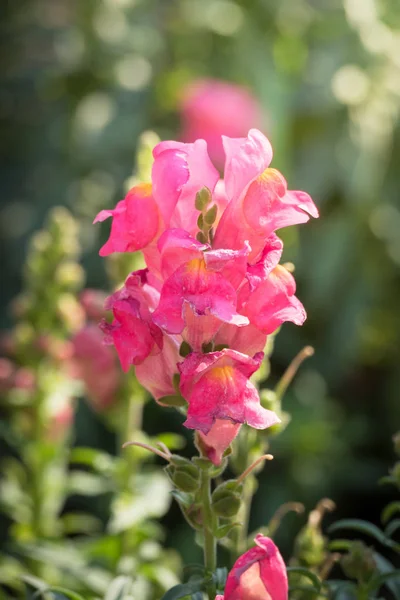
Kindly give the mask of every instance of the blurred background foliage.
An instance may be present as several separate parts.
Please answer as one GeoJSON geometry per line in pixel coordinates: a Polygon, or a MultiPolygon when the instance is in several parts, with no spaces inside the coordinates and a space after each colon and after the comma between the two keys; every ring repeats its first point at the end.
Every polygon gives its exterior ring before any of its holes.
{"type": "MultiPolygon", "coordinates": [[[[2,294],[1,328],[11,326],[10,301],[21,291],[23,266],[31,233],[41,227],[51,206],[64,204],[77,219],[87,286],[109,290],[103,261],[97,255],[105,230],[90,225],[98,210],[111,207],[123,196],[127,180],[132,176],[139,134],[151,128],[164,140],[178,137],[180,129],[180,105],[185,85],[198,78],[218,78],[246,86],[258,99],[264,112],[264,129],[275,150],[273,166],[281,170],[292,188],[308,190],[320,208],[321,218],[304,227],[281,232],[286,245],[284,259],[295,262],[298,294],[310,315],[304,328],[285,325],[277,337],[271,368],[272,384],[277,381],[292,358],[306,343],[314,346],[317,354],[302,367],[282,406],[293,418],[286,431],[271,444],[275,460],[264,468],[255,502],[251,530],[265,523],[282,501],[298,500],[310,508],[323,496],[330,496],[338,506],[336,515],[365,517],[377,522],[379,513],[390,492],[374,485],[391,461],[391,437],[399,423],[400,355],[400,206],[399,202],[400,12],[398,0],[157,0],[32,0],[28,2],[3,1],[0,10],[2,84],[0,89],[1,207],[2,294]]],[[[114,453],[118,445],[110,425],[85,404],[80,402],[75,423],[75,444],[114,453]]],[[[167,544],[183,551],[188,561],[198,559],[176,506],[163,521],[168,533],[167,544]]],[[[143,426],[150,436],[165,431],[164,412],[153,403],[146,403],[143,426]]],[[[300,519],[290,516],[278,540],[285,547],[300,519]]],[[[90,503],[97,518],[105,520],[103,501],[94,496],[90,503]]],[[[180,419],[171,417],[167,429],[180,432],[180,419]]]]}

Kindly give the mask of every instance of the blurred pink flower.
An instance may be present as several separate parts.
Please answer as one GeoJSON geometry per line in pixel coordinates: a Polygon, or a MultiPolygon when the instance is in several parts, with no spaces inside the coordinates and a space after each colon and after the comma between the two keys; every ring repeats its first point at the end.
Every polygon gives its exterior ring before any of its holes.
{"type": "Polygon", "coordinates": [[[73,362],[73,375],[83,381],[88,399],[93,407],[97,410],[101,411],[112,405],[115,401],[120,379],[120,374],[117,365],[115,353],[112,349],[104,344],[104,337],[98,326],[93,324],[89,324],[79,331],[74,337],[72,341],[74,349],[73,362]]]}
{"type": "Polygon", "coordinates": [[[262,127],[262,111],[259,103],[249,90],[239,85],[218,80],[205,79],[192,82],[184,91],[181,106],[182,128],[181,139],[186,142],[192,142],[197,139],[203,139],[207,142],[209,154],[216,165],[222,167],[224,162],[224,152],[220,136],[243,137],[251,127],[262,127]]]}
{"type": "Polygon", "coordinates": [[[259,534],[255,538],[256,545],[238,558],[228,575],[223,596],[217,596],[215,600],[288,600],[288,583],[285,563],[277,547],[271,539],[259,534]]]}

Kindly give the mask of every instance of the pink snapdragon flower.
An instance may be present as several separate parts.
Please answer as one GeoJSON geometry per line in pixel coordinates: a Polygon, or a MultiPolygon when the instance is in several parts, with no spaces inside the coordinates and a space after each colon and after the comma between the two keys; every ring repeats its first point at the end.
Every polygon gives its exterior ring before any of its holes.
{"type": "Polygon", "coordinates": [[[193,82],[183,91],[183,98],[181,106],[182,128],[181,139],[188,143],[203,137],[206,141],[211,158],[217,165],[222,167],[224,162],[224,151],[221,140],[221,136],[237,137],[244,136],[251,127],[261,127],[262,121],[261,108],[256,98],[244,87],[223,81],[210,79],[204,79],[193,82]]]}
{"type": "Polygon", "coordinates": [[[255,537],[256,545],[238,558],[228,576],[223,597],[219,594],[215,600],[288,600],[288,582],[285,564],[279,550],[271,539],[260,534],[255,537]]]}
{"type": "Polygon", "coordinates": [[[249,380],[250,376],[259,368],[263,359],[263,353],[256,354],[253,358],[230,349],[205,354],[197,353],[191,353],[183,362],[178,365],[181,376],[180,383],[180,388],[182,395],[187,401],[189,405],[185,426],[199,431],[205,434],[209,434],[216,420],[229,420],[234,423],[246,423],[257,429],[264,429],[280,422],[277,416],[273,412],[263,408],[260,404],[260,400],[257,390],[249,380]]]}
{"type": "Polygon", "coordinates": [[[199,140],[192,143],[162,142],[155,147],[151,183],[134,187],[114,210],[102,211],[96,220],[112,217],[111,234],[100,253],[143,251],[147,269],[132,273],[121,288],[107,300],[106,308],[113,312],[113,322],[103,322],[106,343],[115,345],[124,371],[134,365],[138,379],[161,404],[164,396],[176,394],[176,375],[180,372],[180,392],[188,403],[186,426],[197,430],[207,455],[216,465],[244,422],[255,428],[266,428],[278,422],[277,416],[261,407],[257,390],[249,379],[260,366],[267,337],[287,320],[301,326],[307,315],[295,293],[296,289],[294,277],[279,263],[284,245],[275,232],[280,228],[308,221],[311,216],[319,216],[315,205],[305,192],[289,191],[282,175],[270,167],[272,149],[268,139],[259,131],[252,128],[246,138],[222,138],[226,156],[224,179],[220,179],[208,156],[205,141],[199,140]],[[196,198],[196,194],[205,187],[210,191],[196,198]],[[183,358],[178,354],[182,341],[187,343],[182,349],[183,358]]]}
{"type": "Polygon", "coordinates": [[[115,352],[113,349],[103,344],[103,335],[98,326],[94,324],[88,324],[78,332],[75,335],[72,340],[74,350],[72,359],[73,371],[74,376],[83,381],[88,399],[93,408],[99,411],[103,411],[115,403],[117,393],[120,381],[120,377],[115,352]]]}

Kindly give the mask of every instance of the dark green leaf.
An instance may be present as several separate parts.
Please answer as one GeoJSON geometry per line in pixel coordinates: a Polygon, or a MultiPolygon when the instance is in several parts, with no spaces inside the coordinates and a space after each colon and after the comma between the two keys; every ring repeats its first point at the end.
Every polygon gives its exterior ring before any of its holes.
{"type": "Polygon", "coordinates": [[[395,519],[387,525],[384,532],[386,536],[391,538],[396,531],[400,528],[400,519],[395,519]]]}
{"type": "Polygon", "coordinates": [[[184,583],[186,584],[180,584],[170,589],[160,600],[176,600],[187,597],[187,596],[191,596],[195,593],[200,592],[203,588],[204,580],[199,580],[199,581],[184,583]]]}
{"type": "MultiPolygon", "coordinates": [[[[377,569],[382,575],[390,574],[396,571],[396,570],[392,563],[380,554],[375,551],[373,554],[377,569]]],[[[400,597],[400,581],[390,579],[385,582],[388,589],[390,589],[396,600],[400,597]]]]}
{"type": "Polygon", "coordinates": [[[328,530],[329,533],[332,533],[338,530],[345,529],[356,531],[365,534],[365,535],[373,538],[377,541],[384,545],[392,545],[391,540],[388,540],[383,531],[376,526],[366,521],[361,520],[357,519],[345,519],[336,522],[331,525],[328,530]]]}
{"type": "Polygon", "coordinates": [[[287,570],[288,576],[292,575],[290,574],[295,574],[303,576],[308,578],[313,584],[316,591],[319,592],[321,588],[321,583],[318,577],[314,573],[307,569],[302,567],[288,567],[287,570]]]}
{"type": "MultiPolygon", "coordinates": [[[[68,599],[69,600],[84,600],[84,598],[80,595],[72,591],[62,587],[49,587],[44,591],[54,593],[68,599]]],[[[41,590],[39,593],[43,593],[41,590]]]]}
{"type": "Polygon", "coordinates": [[[382,514],[381,518],[383,523],[387,523],[392,517],[395,513],[400,512],[400,501],[395,501],[388,504],[383,511],[382,514]]]}
{"type": "MultiPolygon", "coordinates": [[[[389,583],[392,579],[400,587],[400,570],[394,570],[394,571],[383,574],[372,579],[367,588],[371,591],[378,591],[383,585],[388,584],[389,590],[390,588],[389,583]]],[[[400,596],[396,595],[396,599],[397,600],[400,596]]],[[[396,594],[399,593],[396,590],[396,594]]],[[[393,589],[393,593],[395,593],[393,589]]]]}

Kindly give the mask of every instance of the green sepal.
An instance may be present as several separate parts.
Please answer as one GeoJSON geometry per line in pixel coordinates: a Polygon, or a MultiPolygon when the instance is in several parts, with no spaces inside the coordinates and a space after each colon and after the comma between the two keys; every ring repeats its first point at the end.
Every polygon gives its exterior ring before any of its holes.
{"type": "Polygon", "coordinates": [[[159,398],[158,402],[163,405],[170,407],[181,407],[186,405],[186,402],[184,398],[180,395],[169,395],[159,398]]]}

